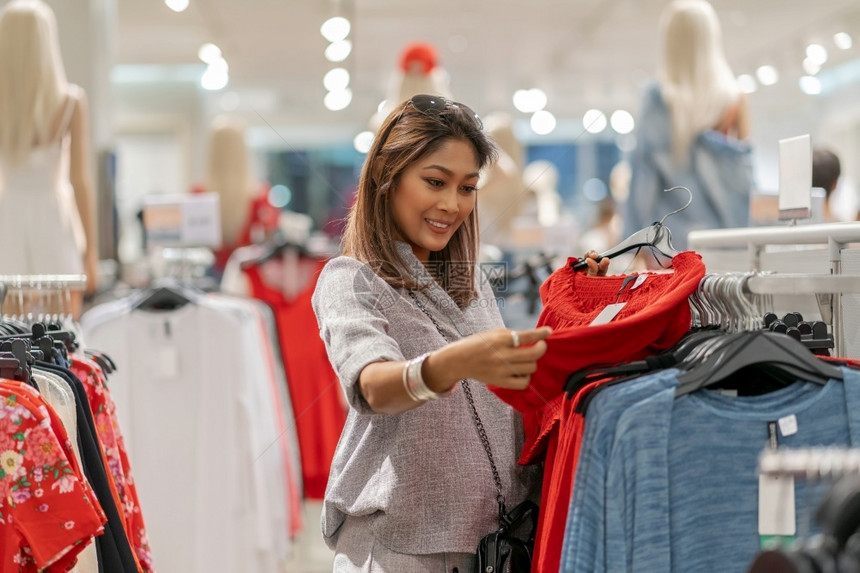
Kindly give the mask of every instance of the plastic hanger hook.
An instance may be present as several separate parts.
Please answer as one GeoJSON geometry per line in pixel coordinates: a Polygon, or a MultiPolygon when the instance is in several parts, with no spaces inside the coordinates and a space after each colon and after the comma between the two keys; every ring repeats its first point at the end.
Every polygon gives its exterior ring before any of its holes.
{"type": "Polygon", "coordinates": [[[693,195],[691,191],[687,187],[681,186],[675,186],[664,190],[664,193],[670,192],[679,189],[683,189],[688,193],[689,197],[687,203],[681,207],[664,215],[662,219],[658,222],[662,226],[665,220],[670,216],[680,212],[684,210],[689,207],[693,199],[693,195]]]}

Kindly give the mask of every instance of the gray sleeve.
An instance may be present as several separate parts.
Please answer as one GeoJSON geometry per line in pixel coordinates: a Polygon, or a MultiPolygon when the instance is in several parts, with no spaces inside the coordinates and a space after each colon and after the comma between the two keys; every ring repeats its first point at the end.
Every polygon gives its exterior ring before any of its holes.
{"type": "Polygon", "coordinates": [[[399,296],[392,288],[362,263],[349,257],[338,257],[328,262],[319,277],[312,300],[313,307],[330,362],[340,381],[350,406],[361,414],[375,414],[364,399],[357,384],[361,371],[369,364],[375,362],[404,360],[399,344],[389,335],[389,318],[386,313],[399,296]]]}

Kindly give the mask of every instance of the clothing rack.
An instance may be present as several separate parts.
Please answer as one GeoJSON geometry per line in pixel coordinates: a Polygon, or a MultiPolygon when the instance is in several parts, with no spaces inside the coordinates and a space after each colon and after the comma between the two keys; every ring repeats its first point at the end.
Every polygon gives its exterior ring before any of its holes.
{"type": "Polygon", "coordinates": [[[3,314],[10,315],[44,314],[48,313],[78,315],[80,310],[81,296],[86,287],[87,280],[85,275],[0,275],[0,283],[4,287],[0,292],[0,308],[3,314]]]}
{"type": "MultiPolygon", "coordinates": [[[[843,271],[846,262],[845,253],[851,243],[860,243],[860,223],[832,223],[807,225],[760,227],[699,231],[690,232],[688,239],[689,248],[701,253],[709,266],[709,257],[715,251],[729,249],[747,249],[746,268],[735,268],[731,270],[756,271],[745,286],[750,293],[769,295],[788,295],[803,294],[814,295],[823,320],[832,326],[836,356],[847,356],[843,294],[860,294],[860,274],[847,274],[843,271]],[[813,269],[823,272],[776,272],[767,269],[766,248],[772,245],[817,245],[826,246],[826,261],[822,261],[822,250],[800,250],[788,253],[795,269],[813,269]]],[[[729,264],[743,265],[743,260],[735,255],[729,264]]]]}
{"type": "Polygon", "coordinates": [[[783,448],[778,450],[768,449],[763,452],[759,461],[759,471],[760,475],[779,477],[793,477],[810,480],[817,479],[835,479],[848,474],[860,474],[860,449],[854,448],[811,448],[789,449],[783,448]]]}

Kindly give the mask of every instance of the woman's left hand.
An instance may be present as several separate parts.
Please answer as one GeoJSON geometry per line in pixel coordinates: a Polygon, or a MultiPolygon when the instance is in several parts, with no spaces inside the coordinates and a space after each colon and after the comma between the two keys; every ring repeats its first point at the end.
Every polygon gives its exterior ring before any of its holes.
{"type": "Polygon", "coordinates": [[[597,252],[592,250],[588,252],[584,255],[584,259],[588,265],[587,276],[606,276],[610,262],[610,258],[601,258],[597,252]]]}

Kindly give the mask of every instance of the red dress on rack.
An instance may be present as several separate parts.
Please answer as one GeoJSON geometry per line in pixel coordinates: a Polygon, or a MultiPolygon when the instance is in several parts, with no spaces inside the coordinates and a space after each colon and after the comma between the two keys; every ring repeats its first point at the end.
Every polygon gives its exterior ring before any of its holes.
{"type": "Polygon", "coordinates": [[[582,417],[574,413],[577,401],[596,385],[589,385],[572,400],[565,400],[563,388],[569,374],[592,365],[613,363],[639,359],[656,354],[674,345],[690,328],[691,320],[688,298],[696,289],[705,272],[705,267],[697,253],[685,251],[672,258],[672,273],[645,273],[639,284],[633,279],[639,275],[588,276],[583,272],[574,272],[569,263],[556,271],[541,285],[541,297],[545,305],[537,326],[551,326],[555,332],[547,339],[547,350],[525,390],[513,390],[490,387],[492,391],[523,414],[526,443],[519,463],[545,462],[541,506],[533,560],[533,571],[558,571],[583,422],[582,417]],[[589,325],[607,305],[624,302],[624,306],[609,323],[593,326],[589,325]]]}
{"type": "Polygon", "coordinates": [[[323,499],[332,459],[344,425],[347,411],[337,377],[329,362],[312,307],[311,300],[319,273],[326,261],[318,261],[312,279],[295,298],[289,299],[280,291],[266,284],[258,267],[252,266],[244,271],[249,281],[252,296],[268,304],[273,310],[277,326],[281,351],[285,367],[299,445],[305,496],[314,499],[323,499]]]}

